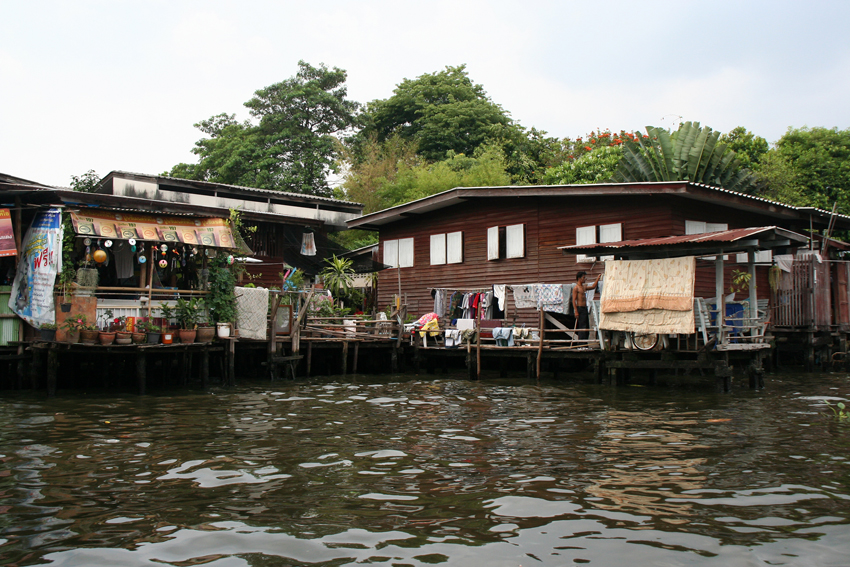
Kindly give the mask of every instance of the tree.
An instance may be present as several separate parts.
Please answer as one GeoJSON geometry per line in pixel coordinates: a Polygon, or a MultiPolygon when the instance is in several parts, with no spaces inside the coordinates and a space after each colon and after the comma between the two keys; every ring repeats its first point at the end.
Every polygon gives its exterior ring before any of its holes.
{"type": "Polygon", "coordinates": [[[601,183],[609,181],[616,170],[623,154],[621,146],[601,146],[594,151],[585,153],[577,159],[570,160],[547,170],[542,181],[547,184],[578,184],[601,183]]]}
{"type": "Polygon", "coordinates": [[[346,135],[358,122],[359,104],[347,99],[346,72],[338,68],[328,69],[324,64],[316,68],[300,60],[297,76],[256,91],[254,97],[245,104],[256,123],[236,121],[234,115],[220,114],[198,123],[196,127],[209,136],[196,142],[193,152],[199,156],[199,164],[177,164],[170,172],[171,176],[324,196],[332,195],[327,180],[328,173],[337,169],[338,146],[336,137],[346,135]]]}
{"type": "Polygon", "coordinates": [[[96,190],[100,180],[100,177],[96,174],[95,170],[89,170],[89,171],[79,176],[71,175],[71,186],[74,191],[85,192],[93,192],[96,190]]]}
{"type": "Polygon", "coordinates": [[[465,69],[465,64],[457,67],[448,67],[443,71],[423,75],[413,80],[406,79],[396,87],[392,96],[388,99],[372,101],[366,108],[366,126],[360,134],[358,142],[365,142],[372,135],[380,143],[395,134],[408,141],[416,141],[419,154],[430,161],[444,160],[450,150],[458,154],[472,155],[476,148],[489,139],[496,136],[511,123],[510,116],[487,96],[482,86],[472,83],[465,69]]]}
{"type": "Polygon", "coordinates": [[[790,128],[776,143],[776,151],[793,169],[795,182],[810,205],[831,210],[834,203],[838,202],[838,210],[845,214],[850,213],[850,130],[839,130],[835,128],[810,128],[804,127],[797,129],[790,128]]]}
{"type": "Polygon", "coordinates": [[[707,127],[700,127],[699,123],[683,122],[674,134],[660,128],[646,127],[647,135],[624,143],[623,156],[612,179],[619,182],[672,181],[684,180],[711,185],[743,193],[754,193],[758,188],[758,178],[749,170],[742,167],[734,152],[728,149],[724,144],[718,143],[720,134],[707,127]]]}
{"type": "Polygon", "coordinates": [[[769,143],[763,138],[755,135],[742,126],[738,126],[729,132],[720,136],[719,142],[735,153],[742,166],[749,169],[754,170],[769,149],[769,143]]]}

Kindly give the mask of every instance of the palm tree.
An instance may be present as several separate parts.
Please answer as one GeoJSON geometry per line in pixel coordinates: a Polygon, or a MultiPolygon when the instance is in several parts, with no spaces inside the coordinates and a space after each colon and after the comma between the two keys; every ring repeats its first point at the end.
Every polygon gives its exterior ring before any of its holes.
{"type": "Polygon", "coordinates": [[[335,255],[331,258],[324,261],[329,265],[321,271],[320,275],[327,289],[330,290],[334,297],[347,294],[353,283],[353,278],[354,272],[352,260],[347,258],[340,258],[335,255]]]}

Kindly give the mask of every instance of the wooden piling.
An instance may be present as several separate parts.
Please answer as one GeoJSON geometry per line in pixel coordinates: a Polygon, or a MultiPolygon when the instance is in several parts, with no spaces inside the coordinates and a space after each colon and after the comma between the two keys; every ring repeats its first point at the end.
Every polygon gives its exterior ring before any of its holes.
{"type": "Polygon", "coordinates": [[[48,397],[56,396],[58,367],[58,352],[55,346],[47,349],[47,383],[48,397]]]}
{"type": "Polygon", "coordinates": [[[138,395],[146,395],[146,355],[144,349],[140,349],[136,353],[135,367],[136,373],[138,395]]]}

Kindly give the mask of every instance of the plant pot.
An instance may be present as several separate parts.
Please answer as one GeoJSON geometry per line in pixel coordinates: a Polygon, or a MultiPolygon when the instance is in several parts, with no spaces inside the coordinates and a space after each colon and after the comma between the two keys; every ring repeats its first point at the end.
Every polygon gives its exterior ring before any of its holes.
{"type": "Polygon", "coordinates": [[[217,323],[216,326],[217,336],[222,339],[229,338],[231,333],[231,323],[217,323]]]}
{"type": "Polygon", "coordinates": [[[40,329],[39,332],[41,340],[47,342],[55,342],[56,329],[40,329]]]}
{"type": "Polygon", "coordinates": [[[173,342],[173,333],[170,331],[166,331],[161,334],[162,343],[165,344],[172,344],[173,342]]]}
{"type": "MultiPolygon", "coordinates": [[[[123,340],[132,340],[132,333],[124,331],[119,331],[117,332],[116,333],[116,342],[123,340]]],[[[127,344],[125,343],[118,343],[121,344],[127,344]]]]}
{"type": "Polygon", "coordinates": [[[114,332],[107,332],[101,331],[98,336],[98,339],[101,345],[109,345],[113,343],[115,339],[116,335],[114,332]]]}
{"type": "Polygon", "coordinates": [[[72,303],[68,302],[64,303],[61,303],[60,306],[61,312],[63,312],[67,313],[71,311],[72,303]]]}
{"type": "Polygon", "coordinates": [[[158,333],[151,332],[147,333],[147,343],[150,344],[159,344],[161,337],[161,333],[158,333]]]}
{"type": "Polygon", "coordinates": [[[80,340],[82,344],[95,344],[98,340],[99,334],[99,330],[90,330],[84,329],[80,331],[80,340]]]}
{"type": "Polygon", "coordinates": [[[127,345],[132,344],[132,336],[125,338],[120,338],[116,337],[115,342],[115,344],[122,345],[127,345]]]}
{"type": "Polygon", "coordinates": [[[65,342],[70,344],[74,344],[79,343],[80,339],[80,330],[74,330],[66,332],[66,338],[65,342]]]}
{"type": "Polygon", "coordinates": [[[196,337],[196,330],[180,329],[178,333],[181,343],[186,344],[190,344],[194,342],[196,337]]]}
{"type": "Polygon", "coordinates": [[[133,334],[132,332],[132,342],[135,344],[141,344],[145,342],[146,338],[146,337],[145,333],[134,332],[133,334]]]}
{"type": "Polygon", "coordinates": [[[210,343],[214,338],[216,334],[216,327],[198,327],[197,332],[196,338],[195,340],[200,343],[210,343]]]}

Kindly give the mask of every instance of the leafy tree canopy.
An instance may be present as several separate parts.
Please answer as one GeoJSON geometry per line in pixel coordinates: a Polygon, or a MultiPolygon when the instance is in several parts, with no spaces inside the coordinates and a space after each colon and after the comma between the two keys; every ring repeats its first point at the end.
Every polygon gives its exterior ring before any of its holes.
{"type": "Polygon", "coordinates": [[[337,168],[337,136],[342,136],[358,123],[358,103],[347,99],[346,72],[335,67],[329,70],[324,64],[316,68],[300,60],[297,76],[256,91],[252,99],[245,103],[256,123],[235,121],[235,115],[220,114],[198,123],[196,127],[209,137],[199,140],[192,151],[199,156],[198,164],[178,164],[168,173],[172,176],[253,187],[327,196],[331,194],[326,175],[337,168]]]}
{"type": "MultiPolygon", "coordinates": [[[[790,168],[793,176],[792,184],[796,186],[808,205],[815,206],[830,210],[834,203],[838,202],[838,210],[846,214],[850,212],[850,130],[839,130],[835,128],[804,128],[795,129],[791,128],[776,143],[777,160],[786,168],[790,168]]],[[[770,171],[776,174],[776,168],[770,171]]]]}
{"type": "Polygon", "coordinates": [[[741,166],[752,170],[758,165],[762,157],[769,151],[769,144],[764,138],[757,136],[742,126],[738,126],[729,132],[720,136],[719,142],[725,145],[730,150],[734,151],[741,164],[741,166]]]}
{"type": "Polygon", "coordinates": [[[79,176],[71,175],[71,186],[74,191],[85,192],[94,192],[99,184],[100,178],[94,169],[89,171],[79,176]]]}

